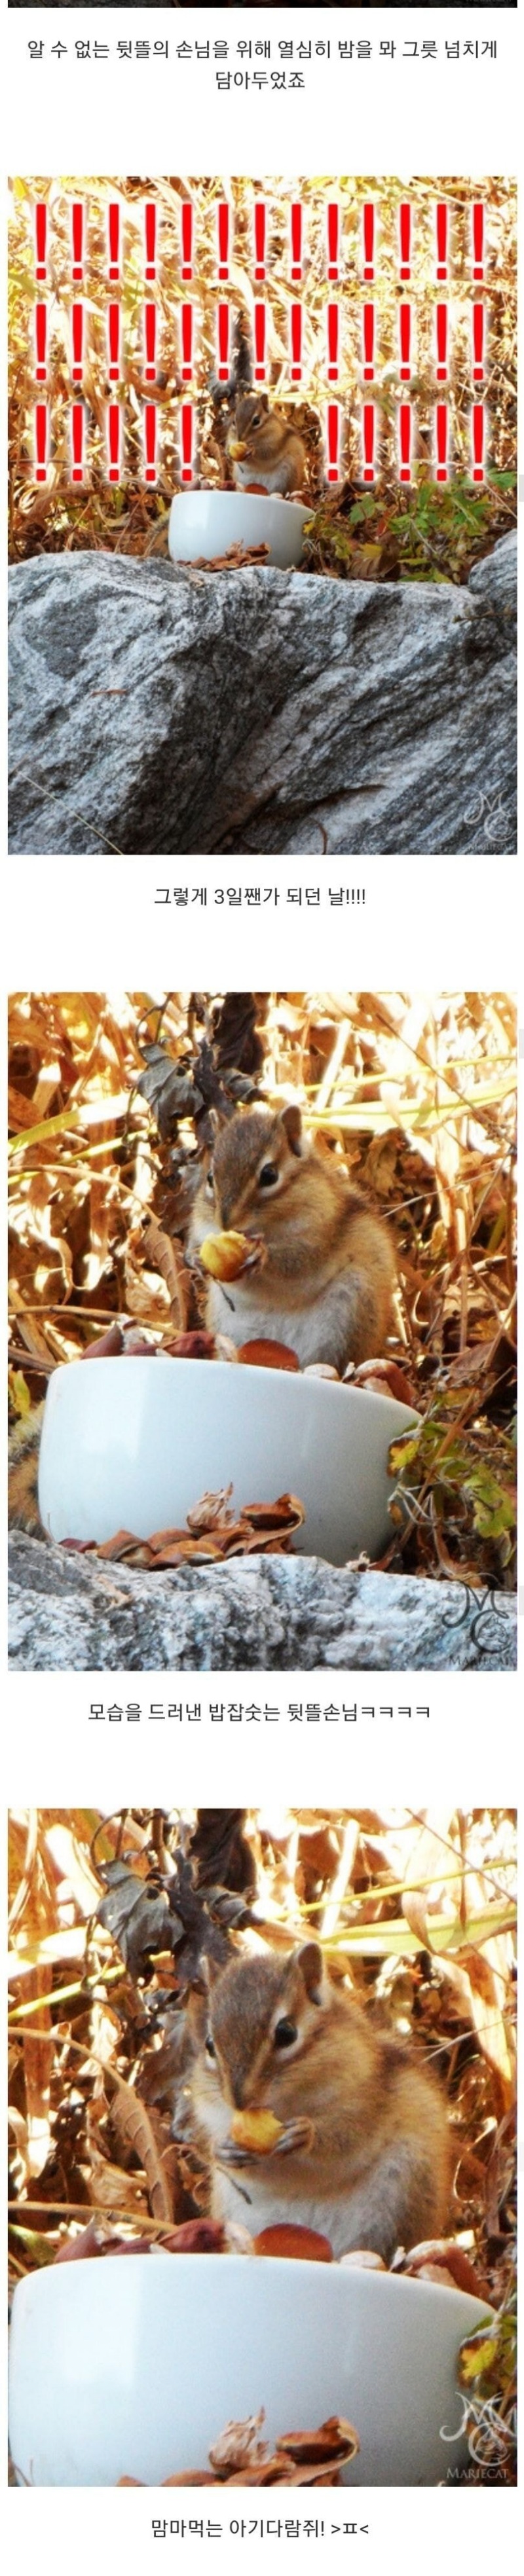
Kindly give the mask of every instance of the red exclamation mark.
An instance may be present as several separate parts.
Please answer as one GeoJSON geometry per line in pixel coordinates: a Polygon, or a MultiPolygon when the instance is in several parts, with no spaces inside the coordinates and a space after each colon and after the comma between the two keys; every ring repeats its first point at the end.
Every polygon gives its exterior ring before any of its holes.
{"type": "Polygon", "coordinates": [[[146,200],[145,205],[145,282],[154,284],[156,277],[157,223],[157,209],[155,201],[146,200]]]}
{"type": "Polygon", "coordinates": [[[363,375],[365,381],[372,381],[374,373],[375,323],[375,303],[372,301],[364,303],[363,310],[363,375]]]}
{"type": "Polygon", "coordinates": [[[229,304],[219,301],[217,311],[218,363],[217,369],[219,382],[227,382],[229,377],[229,351],[230,317],[229,304]]]}
{"type": "Polygon", "coordinates": [[[373,201],[365,201],[363,208],[363,274],[365,282],[373,282],[375,274],[375,205],[373,201]]]}
{"type": "Polygon", "coordinates": [[[340,207],[337,201],[328,201],[327,210],[327,237],[328,279],[333,282],[339,282],[340,207]]]}
{"type": "Polygon", "coordinates": [[[111,301],[107,309],[108,349],[108,378],[111,383],[118,382],[120,377],[121,308],[119,303],[111,301]]]}
{"type": "Polygon", "coordinates": [[[255,382],[263,382],[265,378],[266,324],[266,304],[261,302],[254,302],[254,335],[255,353],[254,374],[255,382]]]}
{"type": "Polygon", "coordinates": [[[474,201],[472,211],[473,263],[473,277],[476,282],[483,282],[484,276],[485,232],[485,207],[481,201],[474,201]]]}
{"type": "Polygon", "coordinates": [[[410,403],[402,403],[399,407],[399,438],[400,460],[400,483],[411,483],[412,414],[412,407],[410,403]]]}
{"type": "Polygon", "coordinates": [[[183,201],[181,208],[181,272],[183,281],[188,282],[192,279],[193,267],[194,221],[194,212],[193,205],[188,201],[183,201]]]}
{"type": "Polygon", "coordinates": [[[254,209],[255,272],[255,281],[259,283],[264,281],[265,277],[266,247],[266,203],[261,197],[255,200],[254,209]]]}
{"type": "Polygon", "coordinates": [[[183,382],[191,381],[193,369],[193,319],[194,309],[191,303],[185,302],[180,306],[182,359],[181,370],[183,382]]]}
{"type": "Polygon", "coordinates": [[[484,455],[485,421],[484,404],[477,404],[472,407],[471,419],[472,429],[473,459],[473,474],[472,478],[475,483],[483,482],[485,478],[484,455]]]}
{"type": "Polygon", "coordinates": [[[291,253],[291,278],[293,283],[300,282],[302,277],[303,238],[303,209],[300,201],[292,201],[290,213],[291,253]]]}
{"type": "Polygon", "coordinates": [[[327,311],[328,382],[337,382],[339,371],[339,339],[340,309],[338,303],[329,301],[327,311]]]}
{"type": "Polygon", "coordinates": [[[83,370],[84,320],[84,304],[80,301],[75,301],[72,306],[71,323],[71,345],[72,349],[71,366],[72,379],[76,382],[81,381],[83,370]]]}
{"type": "Polygon", "coordinates": [[[408,282],[411,276],[411,244],[412,222],[412,209],[409,201],[402,201],[399,210],[399,268],[401,281],[408,282]]]}
{"type": "Polygon", "coordinates": [[[448,409],[446,403],[437,403],[435,410],[436,451],[436,481],[442,483],[448,481],[448,409]]]}
{"type": "Polygon", "coordinates": [[[447,283],[448,273],[449,214],[449,209],[446,201],[437,201],[436,212],[436,278],[438,283],[447,283]]]}
{"type": "Polygon", "coordinates": [[[375,476],[374,456],[375,438],[375,406],[373,402],[367,402],[362,405],[362,430],[364,463],[363,468],[363,477],[365,483],[374,482],[375,476]]]}
{"type": "Polygon", "coordinates": [[[302,371],[303,315],[301,303],[293,302],[290,309],[291,359],[291,375],[292,381],[297,382],[301,381],[302,371]]]}
{"type": "Polygon", "coordinates": [[[47,307],[46,303],[38,301],[35,306],[35,376],[37,382],[45,382],[47,370],[47,307]]]}
{"type": "Polygon", "coordinates": [[[180,408],[181,464],[181,479],[183,483],[191,483],[193,478],[193,411],[191,403],[183,402],[180,408]]]}
{"type": "Polygon", "coordinates": [[[108,482],[118,482],[121,477],[121,409],[118,402],[108,402],[108,482]]]}
{"type": "Polygon", "coordinates": [[[118,282],[120,274],[120,208],[117,202],[111,200],[108,211],[108,270],[110,282],[118,282]]]}
{"type": "Polygon", "coordinates": [[[48,421],[47,406],[43,401],[35,404],[34,420],[36,464],[35,469],[35,481],[40,482],[45,482],[47,474],[47,455],[48,421]]]}
{"type": "Polygon", "coordinates": [[[157,310],[156,302],[148,301],[144,304],[145,378],[146,382],[154,382],[156,377],[157,310]]]}
{"type": "Polygon", "coordinates": [[[117,402],[110,402],[107,408],[108,477],[109,483],[118,484],[120,475],[121,408],[117,402]]]}
{"type": "Polygon", "coordinates": [[[402,382],[409,381],[411,373],[411,343],[412,321],[412,308],[409,301],[401,301],[399,308],[400,375],[402,382]]]}
{"type": "Polygon", "coordinates": [[[84,479],[84,444],[85,414],[83,402],[79,402],[72,405],[71,410],[71,428],[72,456],[71,475],[73,483],[82,483],[84,479]]]}
{"type": "Polygon", "coordinates": [[[472,309],[473,343],[473,377],[475,381],[483,381],[485,372],[485,307],[481,302],[475,302],[472,309]]]}
{"type": "Polygon", "coordinates": [[[156,425],[157,417],[155,404],[147,403],[144,407],[145,479],[146,484],[155,484],[157,479],[156,452],[156,425]]]}
{"type": "Polygon", "coordinates": [[[74,285],[83,282],[84,234],[84,201],[75,199],[72,204],[71,215],[72,250],[72,281],[74,285]]]}
{"type": "Polygon", "coordinates": [[[447,381],[448,371],[448,332],[449,310],[447,303],[438,301],[436,308],[436,347],[437,351],[436,378],[438,383],[447,381]]]}
{"type": "Polygon", "coordinates": [[[218,249],[218,275],[220,281],[227,281],[229,276],[230,205],[227,201],[219,201],[217,211],[218,249]]]}
{"type": "Polygon", "coordinates": [[[37,282],[44,282],[46,278],[47,246],[47,222],[48,214],[47,205],[41,201],[37,201],[35,205],[35,274],[37,282]]]}
{"type": "Polygon", "coordinates": [[[340,424],[340,407],[338,402],[328,402],[326,413],[327,451],[327,479],[331,484],[339,481],[339,446],[340,424]]]}

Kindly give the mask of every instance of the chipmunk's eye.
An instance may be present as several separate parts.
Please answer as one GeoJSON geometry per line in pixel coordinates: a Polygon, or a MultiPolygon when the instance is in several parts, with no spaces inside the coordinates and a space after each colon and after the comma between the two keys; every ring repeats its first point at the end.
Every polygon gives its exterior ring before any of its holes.
{"type": "Polygon", "coordinates": [[[292,2045],[297,2038],[298,2034],[297,2026],[288,2017],[282,2017],[276,2025],[273,2036],[275,2047],[283,2049],[292,2045]]]}
{"type": "Polygon", "coordinates": [[[206,1179],[206,1190],[210,1196],[214,1196],[214,1183],[212,1166],[210,1167],[206,1179]]]}
{"type": "Polygon", "coordinates": [[[212,2038],[209,2034],[206,2038],[205,2045],[206,2052],[211,2059],[215,2060],[216,2053],[215,2046],[212,2038]]]}
{"type": "Polygon", "coordinates": [[[278,1181],[279,1177],[278,1167],[273,1164],[269,1163],[261,1168],[258,1177],[258,1182],[260,1187],[266,1189],[274,1187],[278,1181]]]}

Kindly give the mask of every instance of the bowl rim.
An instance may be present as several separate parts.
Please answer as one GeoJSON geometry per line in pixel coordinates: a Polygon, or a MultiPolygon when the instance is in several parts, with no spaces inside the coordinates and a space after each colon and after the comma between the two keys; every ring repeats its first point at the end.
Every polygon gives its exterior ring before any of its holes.
{"type": "MultiPolygon", "coordinates": [[[[416,1408],[408,1406],[395,1396],[385,1395],[366,1387],[355,1387],[351,1381],[344,1387],[344,1381],[306,1375],[303,1369],[282,1369],[245,1362],[238,1364],[248,1387],[251,1380],[270,1382],[285,1379],[287,1384],[304,1386],[314,1402],[320,1389],[320,1401],[337,1399],[343,1386],[346,1397],[365,1397],[367,1404],[383,1412],[386,1407],[407,1425],[417,1426],[422,1418],[416,1408]]],[[[222,1359],[179,1357],[158,1351],[133,1355],[124,1353],[103,1355],[101,1361],[104,1370],[139,1370],[150,1365],[154,1358],[156,1368],[162,1366],[169,1370],[205,1370],[208,1378],[212,1372],[214,1378],[234,1368],[236,1381],[236,1364],[222,1359]]],[[[49,1379],[46,1394],[50,1393],[55,1379],[85,1371],[85,1359],[57,1362],[49,1379]]]]}
{"type": "MultiPolygon", "coordinates": [[[[364,2296],[372,2301],[384,2297],[409,2305],[415,2296],[445,2313],[446,2302],[449,2314],[458,2304],[467,2312],[470,2321],[467,2331],[476,2331],[471,2323],[472,2311],[478,2316],[478,2323],[491,2323],[498,2314],[489,2301],[455,2284],[426,2281],[417,2277],[355,2264],[346,2265],[335,2257],[329,2264],[310,2259],[272,2255],[257,2259],[257,2275],[272,2284],[283,2276],[288,2282],[295,2276],[314,2275],[319,2283],[319,2296],[350,2297],[352,2285],[366,2283],[364,2296]],[[322,2283],[346,2284],[344,2290],[322,2289],[322,2283]]],[[[237,2251],[184,2253],[178,2258],[160,2246],[158,2253],[139,2253],[132,2256],[134,2278],[138,2266],[140,2276],[145,2265],[154,2274],[160,2253],[164,2277],[166,2265],[176,2264],[176,2279],[182,2265],[190,2281],[196,2269],[204,2284],[217,2264],[243,2268],[257,2258],[237,2251]]],[[[28,2272],[16,2283],[13,2298],[13,2309],[19,2293],[34,2290],[37,2298],[51,2296],[53,2281],[71,2281],[73,2287],[65,2290],[65,2297],[72,2296],[77,2267],[72,2258],[28,2272]]],[[[107,2254],[103,2257],[89,2256],[78,2259],[82,2276],[95,2270],[103,2277],[109,2269],[108,2291],[112,2285],[116,2268],[120,2276],[125,2256],[107,2254]]]]}
{"type": "Polygon", "coordinates": [[[190,488],[173,494],[170,505],[170,515],[181,504],[191,504],[200,500],[213,504],[243,506],[247,503],[255,503],[270,511],[277,505],[279,510],[284,509],[305,519],[313,515],[314,502],[302,503],[277,492],[270,493],[218,487],[203,485],[190,488]]]}

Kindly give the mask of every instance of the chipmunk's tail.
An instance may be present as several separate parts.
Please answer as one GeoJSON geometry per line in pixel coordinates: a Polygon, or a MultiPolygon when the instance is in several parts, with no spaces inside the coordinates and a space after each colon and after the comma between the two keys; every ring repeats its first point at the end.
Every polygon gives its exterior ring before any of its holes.
{"type": "Polygon", "coordinates": [[[40,1536],[44,1535],[38,1509],[38,1458],[44,1407],[42,1403],[16,1423],[9,1437],[8,1450],[8,1509],[9,1525],[40,1536]]]}

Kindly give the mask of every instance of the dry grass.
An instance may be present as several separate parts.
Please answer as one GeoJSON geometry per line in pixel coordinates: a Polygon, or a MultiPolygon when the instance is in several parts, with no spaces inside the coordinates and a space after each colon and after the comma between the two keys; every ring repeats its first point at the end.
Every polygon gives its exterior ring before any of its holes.
{"type": "Polygon", "coordinates": [[[329,293],[325,252],[327,199],[339,196],[343,231],[343,281],[340,288],[344,346],[339,397],[345,422],[342,455],[346,494],[329,505],[351,543],[337,544],[323,523],[309,552],[313,567],[352,575],[352,538],[361,527],[362,504],[379,557],[369,568],[380,576],[465,579],[471,564],[514,519],[516,391],[515,189],[507,180],[359,178],[236,179],[102,180],[16,180],[13,185],[10,243],[10,551],[14,561],[44,550],[108,548],[141,554],[155,537],[164,544],[163,513],[179,478],[178,410],[181,393],[191,392],[196,411],[200,477],[211,485],[227,477],[223,412],[214,399],[217,295],[228,297],[233,317],[244,310],[252,337],[254,295],[265,296],[268,310],[267,387],[275,401],[293,413],[306,439],[310,491],[320,501],[323,486],[322,441],[327,397],[326,309],[329,293]],[[71,200],[81,192],[88,201],[85,285],[89,347],[83,382],[88,468],[85,488],[75,492],[70,479],[69,428],[70,400],[71,200]],[[408,192],[413,206],[413,301],[416,371],[411,390],[417,423],[414,491],[399,490],[396,458],[398,404],[404,394],[398,370],[398,208],[408,192]],[[379,227],[376,285],[376,382],[372,389],[379,414],[376,492],[361,494],[361,221],[363,200],[377,199],[379,227]],[[449,205],[451,234],[449,296],[453,354],[449,392],[451,484],[438,492],[433,480],[432,423],[436,396],[435,363],[435,204],[439,196],[449,205]],[[123,484],[113,491],[106,480],[107,306],[106,222],[110,196],[120,202],[124,245],[121,296],[125,359],[118,393],[123,415],[123,484]],[[34,297],[34,197],[46,198],[49,218],[49,402],[52,420],[51,463],[45,489],[35,484],[33,446],[34,378],[32,312],[34,297]],[[143,207],[146,195],[156,198],[159,225],[157,402],[159,437],[158,485],[153,493],[144,486],[142,424],[144,397],[142,318],[144,291],[143,207]],[[484,393],[489,423],[486,490],[476,491],[470,481],[471,291],[487,302],[487,380],[484,393]],[[229,197],[234,234],[229,287],[218,288],[215,210],[222,194],[229,197]],[[197,311],[194,385],[183,388],[180,371],[179,307],[191,295],[197,311]],[[471,203],[481,193],[486,207],[486,285],[471,290],[471,203]],[[292,194],[303,199],[305,231],[304,281],[300,291],[290,281],[289,208],[292,194]],[[300,292],[304,309],[303,384],[298,395],[290,387],[289,304],[300,292]],[[267,284],[254,286],[253,203],[257,189],[268,205],[267,284]],[[183,199],[193,204],[196,231],[195,284],[185,287],[181,279],[180,212],[183,199]]]}

